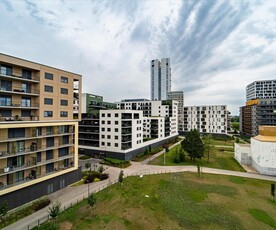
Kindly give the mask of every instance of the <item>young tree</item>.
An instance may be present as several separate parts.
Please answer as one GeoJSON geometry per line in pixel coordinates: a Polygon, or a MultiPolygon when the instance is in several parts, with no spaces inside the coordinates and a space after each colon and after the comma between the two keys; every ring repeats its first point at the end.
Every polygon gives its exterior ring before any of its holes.
{"type": "Polygon", "coordinates": [[[185,162],[185,154],[183,149],[181,148],[179,152],[179,156],[180,162],[185,162]]]}
{"type": "Polygon", "coordinates": [[[8,203],[6,200],[2,202],[0,208],[0,219],[5,222],[5,216],[7,215],[8,211],[8,203]]]}
{"type": "Polygon", "coordinates": [[[175,151],[174,154],[174,160],[173,158],[174,163],[180,163],[180,159],[179,155],[177,151],[175,151]]]}
{"type": "Polygon", "coordinates": [[[187,152],[193,162],[196,158],[201,159],[202,156],[203,158],[204,152],[204,145],[200,137],[199,131],[195,129],[188,132],[182,144],[183,149],[187,152]]]}
{"type": "Polygon", "coordinates": [[[61,213],[61,203],[62,202],[58,201],[54,204],[53,203],[51,207],[49,207],[48,211],[49,215],[54,219],[55,223],[56,221],[57,216],[61,213]]]}
{"type": "Polygon", "coordinates": [[[120,182],[121,185],[123,182],[123,177],[124,175],[123,170],[121,170],[119,175],[118,182],[120,182]]]}
{"type": "Polygon", "coordinates": [[[214,146],[211,142],[212,136],[210,135],[206,135],[206,137],[205,135],[203,139],[205,151],[207,154],[208,159],[208,163],[209,163],[210,157],[210,151],[211,153],[214,149],[214,146]]]}
{"type": "Polygon", "coordinates": [[[104,169],[105,168],[101,165],[98,169],[99,174],[100,173],[103,173],[104,169]]]}
{"type": "Polygon", "coordinates": [[[90,162],[86,162],[85,165],[86,171],[88,171],[89,167],[91,172],[91,163],[90,162]]]}
{"type": "Polygon", "coordinates": [[[274,202],[275,196],[275,184],[271,184],[271,194],[273,202],[274,202]]]}
{"type": "Polygon", "coordinates": [[[96,198],[94,193],[91,193],[89,196],[87,201],[89,206],[92,208],[95,206],[96,202],[96,198]]]}

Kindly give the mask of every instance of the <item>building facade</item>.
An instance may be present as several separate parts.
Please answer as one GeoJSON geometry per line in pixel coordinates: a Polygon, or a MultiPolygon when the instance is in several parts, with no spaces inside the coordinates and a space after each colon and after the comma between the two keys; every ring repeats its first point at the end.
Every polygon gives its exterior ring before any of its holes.
{"type": "Polygon", "coordinates": [[[276,146],[276,126],[259,126],[259,135],[251,138],[251,144],[245,144],[247,145],[239,144],[235,143],[235,158],[240,164],[244,164],[253,166],[258,172],[262,174],[276,176],[276,150],[275,152],[276,146]]]}
{"type": "Polygon", "coordinates": [[[21,59],[3,54],[0,54],[0,130],[0,198],[8,201],[10,209],[18,206],[30,201],[58,190],[80,179],[80,172],[78,166],[78,120],[76,119],[80,114],[80,109],[81,103],[78,101],[78,110],[73,111],[74,104],[81,90],[81,75],[21,59]]]}
{"type": "Polygon", "coordinates": [[[248,85],[247,84],[246,91],[246,101],[250,101],[256,99],[261,99],[276,98],[276,80],[264,80],[262,81],[255,81],[248,85]]]}
{"type": "Polygon", "coordinates": [[[178,102],[178,130],[180,131],[184,131],[184,95],[183,91],[172,91],[168,93],[168,99],[174,100],[178,102]]]}
{"type": "Polygon", "coordinates": [[[228,115],[227,106],[225,105],[209,105],[205,106],[188,106],[184,107],[184,130],[185,132],[189,132],[191,130],[196,129],[201,133],[227,134],[228,120],[228,115]]]}
{"type": "Polygon", "coordinates": [[[167,100],[168,98],[168,94],[171,90],[171,74],[170,59],[168,58],[163,58],[162,57],[161,62],[157,59],[151,61],[151,100],[167,100]]]}

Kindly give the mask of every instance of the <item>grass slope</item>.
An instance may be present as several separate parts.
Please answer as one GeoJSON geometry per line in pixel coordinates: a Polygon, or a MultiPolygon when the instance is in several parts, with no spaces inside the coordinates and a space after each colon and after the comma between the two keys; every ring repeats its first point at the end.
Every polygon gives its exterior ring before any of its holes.
{"type": "MultiPolygon", "coordinates": [[[[276,216],[276,204],[270,201],[269,193],[270,189],[270,182],[230,176],[214,175],[204,174],[204,178],[198,178],[196,173],[174,173],[170,174],[152,175],[141,177],[129,177],[124,180],[123,185],[116,184],[96,194],[97,202],[95,208],[90,208],[87,204],[86,200],[62,213],[58,218],[57,224],[60,229],[110,229],[114,230],[151,229],[174,229],[172,230],[182,229],[273,229],[275,220],[271,218],[276,216]],[[260,210],[265,210],[271,217],[267,219],[267,215],[251,210],[260,210]]],[[[48,224],[36,229],[51,229],[51,225],[48,224]]]]}

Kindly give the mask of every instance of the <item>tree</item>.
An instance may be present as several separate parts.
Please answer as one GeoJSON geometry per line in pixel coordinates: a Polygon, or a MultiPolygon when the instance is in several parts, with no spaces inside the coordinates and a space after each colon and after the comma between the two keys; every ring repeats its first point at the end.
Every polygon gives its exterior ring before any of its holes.
{"type": "Polygon", "coordinates": [[[98,169],[99,174],[100,173],[103,173],[104,169],[105,168],[101,165],[98,169]]]}
{"type": "Polygon", "coordinates": [[[95,206],[96,202],[96,198],[94,193],[91,193],[89,196],[87,201],[89,206],[92,208],[95,206]]]}
{"type": "Polygon", "coordinates": [[[201,159],[202,156],[203,158],[204,152],[204,145],[200,137],[199,131],[195,129],[188,132],[188,133],[185,138],[183,142],[182,140],[182,145],[183,149],[187,152],[193,162],[196,158],[201,159]]]}
{"type": "Polygon", "coordinates": [[[88,171],[89,167],[91,172],[91,163],[90,162],[86,162],[85,165],[86,171],[88,171]]]}
{"type": "Polygon", "coordinates": [[[183,149],[181,148],[180,147],[179,156],[180,162],[185,162],[185,154],[183,149]]]}
{"type": "Polygon", "coordinates": [[[61,202],[57,201],[54,205],[53,203],[51,207],[50,206],[48,212],[51,217],[52,217],[55,221],[57,217],[61,212],[61,202]]]}
{"type": "Polygon", "coordinates": [[[0,219],[5,222],[5,217],[8,212],[8,203],[6,200],[2,202],[0,208],[0,219]]]}
{"type": "Polygon", "coordinates": [[[274,202],[275,196],[275,184],[271,184],[271,194],[273,202],[274,202]]]}
{"type": "Polygon", "coordinates": [[[178,151],[174,152],[174,160],[173,158],[174,163],[180,163],[180,158],[178,152],[176,152],[178,151]]]}
{"type": "Polygon", "coordinates": [[[124,175],[123,170],[121,170],[119,175],[118,182],[120,182],[122,185],[123,181],[123,177],[124,175]]]}
{"type": "Polygon", "coordinates": [[[203,139],[205,151],[207,154],[208,159],[208,163],[209,163],[210,157],[210,152],[214,150],[214,146],[211,142],[212,136],[210,135],[206,135],[206,137],[205,135],[203,139]]]}

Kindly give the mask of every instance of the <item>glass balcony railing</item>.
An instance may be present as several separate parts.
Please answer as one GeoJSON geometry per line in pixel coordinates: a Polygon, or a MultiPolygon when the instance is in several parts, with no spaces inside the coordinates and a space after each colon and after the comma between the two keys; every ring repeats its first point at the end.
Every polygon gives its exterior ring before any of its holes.
{"type": "Polygon", "coordinates": [[[0,100],[0,107],[14,107],[19,108],[17,107],[26,108],[37,108],[39,107],[39,103],[28,102],[14,101],[1,101],[1,97],[0,100]]]}
{"type": "Polygon", "coordinates": [[[2,68],[0,71],[0,75],[6,77],[17,78],[21,80],[28,81],[35,81],[39,82],[39,76],[37,76],[31,73],[32,74],[23,74],[22,72],[10,71],[2,70],[2,68]]]}
{"type": "Polygon", "coordinates": [[[37,95],[39,94],[39,90],[31,89],[27,89],[16,87],[0,87],[0,93],[1,91],[6,92],[16,93],[25,94],[37,94],[37,95]]]}

